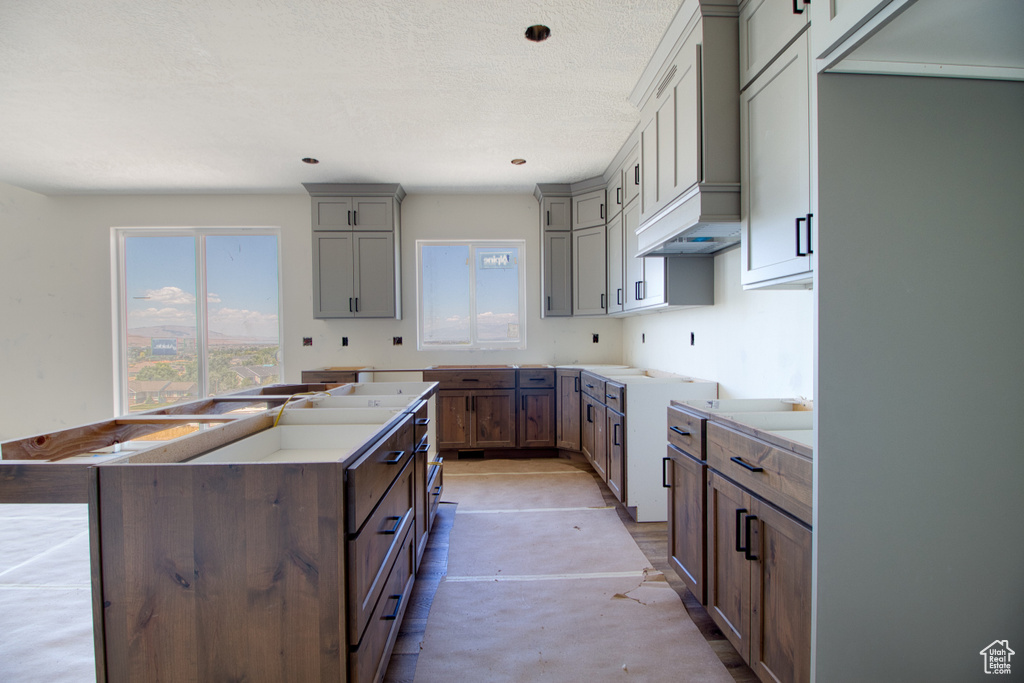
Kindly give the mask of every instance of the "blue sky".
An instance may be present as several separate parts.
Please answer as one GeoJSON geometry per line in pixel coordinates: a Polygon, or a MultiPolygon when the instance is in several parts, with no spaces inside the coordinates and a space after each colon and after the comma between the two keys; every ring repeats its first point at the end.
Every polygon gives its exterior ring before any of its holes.
{"type": "MultiPolygon", "coordinates": [[[[278,306],[277,241],[274,236],[223,235],[207,237],[207,280],[209,327],[211,331],[233,336],[277,338],[278,333],[278,306]]],[[[128,329],[158,325],[180,325],[195,326],[195,299],[196,289],[194,240],[193,236],[132,236],[126,238],[125,254],[128,321],[128,329]]]]}

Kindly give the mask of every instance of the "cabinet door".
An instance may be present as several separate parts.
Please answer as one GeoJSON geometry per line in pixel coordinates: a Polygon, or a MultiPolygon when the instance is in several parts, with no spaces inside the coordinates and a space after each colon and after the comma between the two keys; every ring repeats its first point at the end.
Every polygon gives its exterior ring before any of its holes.
{"type": "Polygon", "coordinates": [[[753,572],[751,606],[750,665],[761,679],[804,683],[810,681],[811,623],[811,530],[766,503],[752,499],[751,514],[757,521],[749,525],[752,529],[755,560],[750,564],[753,572]]]}
{"type": "Polygon", "coordinates": [[[625,432],[624,415],[606,407],[607,463],[607,485],[612,492],[620,502],[625,502],[625,432]]]}
{"type": "Polygon", "coordinates": [[[313,288],[314,318],[354,317],[353,237],[352,233],[338,232],[318,232],[313,232],[313,288]]]}
{"type": "Polygon", "coordinates": [[[395,316],[395,257],[393,233],[354,233],[355,300],[354,311],[356,317],[386,318],[395,316]]]}
{"type": "Polygon", "coordinates": [[[474,447],[487,448],[516,447],[516,390],[510,390],[479,390],[472,392],[471,400],[472,410],[472,439],[474,447]]]}
{"type": "Polygon", "coordinates": [[[624,310],[633,310],[642,306],[641,299],[641,288],[644,278],[645,259],[635,257],[638,250],[638,239],[635,231],[639,224],[639,206],[635,204],[626,208],[623,213],[623,225],[625,252],[624,259],[625,263],[624,270],[624,310]]]}
{"type": "Polygon", "coordinates": [[[312,224],[314,230],[352,230],[352,217],[353,203],[351,198],[345,197],[325,197],[312,199],[312,224]]]}
{"type": "Polygon", "coordinates": [[[623,209],[639,197],[641,186],[640,148],[636,145],[627,157],[623,167],[623,209]]]}
{"type": "Polygon", "coordinates": [[[750,605],[751,571],[743,550],[746,541],[743,521],[750,510],[750,497],[738,487],[710,470],[707,477],[707,577],[707,609],[712,618],[745,661],[749,661],[750,605]]]}
{"type": "Polygon", "coordinates": [[[654,114],[656,110],[653,105],[648,105],[652,109],[641,122],[640,157],[641,176],[640,199],[640,218],[645,221],[656,211],[658,200],[658,155],[657,120],[654,114]]]}
{"type": "Polygon", "coordinates": [[[352,199],[352,214],[351,225],[353,230],[380,231],[394,231],[394,200],[389,197],[358,197],[352,199]]]}
{"type": "Polygon", "coordinates": [[[437,393],[437,425],[436,434],[438,450],[449,449],[467,448],[472,446],[471,431],[471,401],[473,392],[458,390],[444,390],[437,393]]]}
{"type": "Polygon", "coordinates": [[[623,181],[624,175],[621,167],[613,173],[611,178],[606,187],[606,201],[607,205],[606,216],[606,220],[610,223],[611,220],[620,214],[624,203],[623,181]]]}
{"type": "Polygon", "coordinates": [[[556,424],[555,389],[521,389],[519,393],[519,414],[518,418],[519,432],[518,446],[526,448],[531,447],[554,447],[556,443],[556,424]]]}
{"type": "Polygon", "coordinates": [[[600,315],[606,313],[606,228],[602,225],[597,227],[573,232],[573,287],[574,315],[600,315]]]}
{"type": "Polygon", "coordinates": [[[644,258],[640,305],[644,307],[662,304],[666,302],[666,258],[644,258]]]}
{"type": "Polygon", "coordinates": [[[605,404],[594,402],[592,412],[592,417],[594,425],[594,435],[593,466],[604,481],[608,482],[608,451],[607,410],[605,404]]]}
{"type": "Polygon", "coordinates": [[[744,286],[808,275],[812,269],[812,245],[810,239],[811,207],[811,164],[808,35],[805,31],[741,96],[741,156],[743,196],[742,201],[743,222],[741,256],[741,278],[744,286]]]}
{"type": "Polygon", "coordinates": [[[586,394],[581,394],[581,439],[582,451],[592,465],[594,464],[596,449],[596,401],[591,397],[586,394]]]}
{"type": "Polygon", "coordinates": [[[544,270],[543,317],[572,316],[572,237],[570,232],[544,232],[544,249],[543,266],[544,270]]]}
{"type": "Polygon", "coordinates": [[[623,218],[621,214],[609,220],[607,231],[607,313],[622,312],[625,294],[623,253],[624,249],[623,218]]]}
{"type": "Polygon", "coordinates": [[[568,231],[572,229],[572,197],[546,197],[542,199],[541,210],[541,219],[543,231],[568,231]]]}
{"type": "Polygon", "coordinates": [[[740,12],[739,26],[740,84],[744,89],[792,40],[807,24],[810,18],[810,13],[804,3],[800,0],[790,3],[773,0],[749,0],[740,12]]]}
{"type": "Polygon", "coordinates": [[[581,229],[605,225],[606,216],[605,189],[601,188],[573,198],[573,229],[581,229]]]}
{"type": "Polygon", "coordinates": [[[579,371],[557,370],[558,409],[557,442],[558,448],[576,451],[581,450],[581,419],[581,400],[579,371]]]}
{"type": "Polygon", "coordinates": [[[707,468],[706,464],[668,445],[665,474],[669,489],[667,493],[668,503],[668,539],[669,563],[691,592],[703,604],[707,604],[706,584],[704,580],[707,556],[706,547],[706,523],[705,508],[707,468]]]}

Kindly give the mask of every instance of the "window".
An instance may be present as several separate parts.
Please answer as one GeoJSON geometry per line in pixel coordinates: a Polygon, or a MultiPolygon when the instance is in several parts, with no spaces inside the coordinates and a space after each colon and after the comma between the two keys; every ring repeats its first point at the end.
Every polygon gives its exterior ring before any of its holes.
{"type": "Polygon", "coordinates": [[[140,229],[116,229],[114,233],[118,301],[114,319],[118,320],[117,347],[117,413],[139,411],[279,381],[280,303],[278,231],[274,229],[140,229]]]}
{"type": "Polygon", "coordinates": [[[523,261],[525,240],[456,242],[418,240],[417,245],[418,349],[525,349],[525,267],[523,261]]]}

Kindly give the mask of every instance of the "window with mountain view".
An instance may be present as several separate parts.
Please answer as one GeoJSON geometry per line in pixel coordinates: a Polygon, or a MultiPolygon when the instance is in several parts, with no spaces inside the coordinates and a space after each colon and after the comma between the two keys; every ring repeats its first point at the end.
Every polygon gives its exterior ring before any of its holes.
{"type": "Polygon", "coordinates": [[[419,240],[417,245],[418,293],[418,348],[442,350],[475,349],[526,349],[525,322],[525,266],[523,262],[525,242],[521,240],[501,241],[482,240],[457,242],[419,240]]]}
{"type": "Polygon", "coordinates": [[[279,345],[280,335],[278,253],[278,232],[270,229],[192,230],[128,229],[116,231],[119,269],[120,331],[119,347],[120,413],[139,411],[280,381],[279,345]]]}

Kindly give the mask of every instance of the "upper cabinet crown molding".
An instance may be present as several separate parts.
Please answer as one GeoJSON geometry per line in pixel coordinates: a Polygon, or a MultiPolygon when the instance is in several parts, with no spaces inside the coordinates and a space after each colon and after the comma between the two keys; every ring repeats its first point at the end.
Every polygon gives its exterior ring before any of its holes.
{"type": "Polygon", "coordinates": [[[303,186],[311,197],[352,196],[374,196],[393,197],[399,204],[406,197],[406,193],[400,184],[373,183],[303,183],[303,186]]]}

